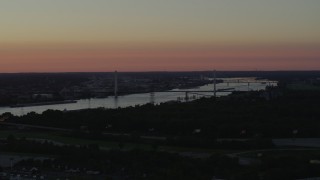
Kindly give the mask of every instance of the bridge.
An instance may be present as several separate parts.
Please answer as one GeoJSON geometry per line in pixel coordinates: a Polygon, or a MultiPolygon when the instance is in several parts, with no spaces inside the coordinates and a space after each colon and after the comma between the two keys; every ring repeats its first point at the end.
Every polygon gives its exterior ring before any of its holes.
{"type": "MultiPolygon", "coordinates": [[[[235,88],[226,88],[222,89],[217,89],[216,91],[212,90],[171,90],[159,91],[155,91],[149,92],[150,94],[150,98],[151,98],[150,102],[153,103],[154,99],[155,93],[165,93],[163,92],[172,93],[184,93],[185,97],[184,98],[187,102],[190,98],[190,94],[194,94],[204,96],[216,96],[216,93],[221,92],[234,92],[235,90],[235,88]],[[205,95],[200,93],[212,93],[212,95],[205,95]]],[[[137,92],[129,91],[131,92],[125,91],[117,91],[117,96],[114,96],[116,99],[119,94],[139,94],[143,92],[137,92]]],[[[147,91],[146,93],[148,93],[147,91]]]]}
{"type": "MultiPolygon", "coordinates": [[[[212,96],[216,97],[218,92],[234,92],[236,87],[241,87],[245,86],[248,87],[247,91],[242,91],[245,92],[250,91],[250,85],[258,83],[267,84],[269,85],[279,83],[276,81],[271,81],[263,79],[259,80],[253,80],[246,78],[237,78],[225,80],[225,78],[216,78],[216,72],[214,69],[213,74],[213,78],[212,78],[214,86],[212,90],[172,90],[158,91],[154,91],[150,92],[150,99],[151,103],[154,102],[154,97],[156,92],[164,92],[179,93],[183,93],[185,94],[185,98],[184,98],[187,102],[189,99],[189,94],[196,94],[204,96],[212,96]],[[224,83],[227,83],[227,87],[231,84],[239,84],[238,86],[230,88],[218,89],[217,88],[217,80],[223,80],[224,83]],[[205,95],[200,93],[212,93],[212,95],[205,95]]],[[[115,99],[117,99],[119,94],[138,94],[142,92],[135,92],[119,91],[118,86],[118,73],[119,72],[115,71],[114,80],[114,95],[115,99]]]]}
{"type": "Polygon", "coordinates": [[[213,93],[213,96],[216,97],[216,93],[219,92],[232,92],[236,89],[234,88],[226,88],[224,89],[215,89],[211,91],[197,90],[179,90],[163,91],[166,92],[170,92],[185,93],[185,100],[188,101],[189,99],[189,94],[193,94],[208,93],[213,93]]]}

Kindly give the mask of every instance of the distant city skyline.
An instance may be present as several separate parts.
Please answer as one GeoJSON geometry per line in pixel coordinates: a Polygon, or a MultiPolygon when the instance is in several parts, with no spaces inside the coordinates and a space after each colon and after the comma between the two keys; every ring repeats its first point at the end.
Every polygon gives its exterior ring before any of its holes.
{"type": "Polygon", "coordinates": [[[145,0],[93,0],[89,1],[85,0],[29,0],[25,1],[15,0],[0,2],[0,73],[15,72],[72,72],[138,71],[198,71],[214,69],[223,70],[320,70],[320,0],[271,0],[267,1],[251,0],[198,0],[173,0],[167,1],[145,0]]]}

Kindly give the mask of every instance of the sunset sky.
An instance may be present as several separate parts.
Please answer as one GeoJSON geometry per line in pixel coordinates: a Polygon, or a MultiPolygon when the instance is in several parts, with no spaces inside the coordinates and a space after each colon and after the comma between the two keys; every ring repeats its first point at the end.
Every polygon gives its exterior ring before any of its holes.
{"type": "Polygon", "coordinates": [[[119,71],[185,71],[194,70],[198,71],[215,69],[220,70],[320,70],[320,0],[2,0],[0,4],[0,73],[7,72],[88,72],[97,71],[101,72],[118,70],[119,71]]]}

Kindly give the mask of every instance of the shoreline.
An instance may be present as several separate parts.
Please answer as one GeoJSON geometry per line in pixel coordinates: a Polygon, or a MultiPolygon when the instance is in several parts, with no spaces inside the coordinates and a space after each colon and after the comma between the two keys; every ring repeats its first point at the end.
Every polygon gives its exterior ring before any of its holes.
{"type": "Polygon", "coordinates": [[[19,104],[15,105],[11,105],[10,108],[25,107],[40,106],[45,105],[49,105],[64,104],[68,104],[77,103],[77,101],[73,100],[66,100],[64,101],[59,101],[45,102],[35,103],[19,104]]]}

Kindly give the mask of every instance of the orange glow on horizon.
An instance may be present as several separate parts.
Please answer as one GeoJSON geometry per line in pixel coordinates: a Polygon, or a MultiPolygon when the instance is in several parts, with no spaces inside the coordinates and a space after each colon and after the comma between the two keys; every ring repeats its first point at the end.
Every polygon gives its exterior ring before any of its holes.
{"type": "Polygon", "coordinates": [[[92,72],[97,71],[102,72],[118,70],[121,71],[198,71],[211,69],[213,68],[221,70],[320,70],[320,50],[319,46],[314,45],[306,46],[233,46],[212,46],[208,45],[196,46],[167,46],[163,45],[159,46],[126,46],[112,47],[97,45],[91,47],[70,45],[58,46],[8,46],[3,45],[0,49],[0,72],[92,72]]]}

